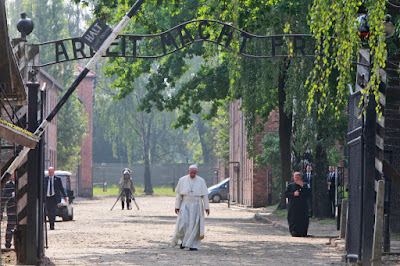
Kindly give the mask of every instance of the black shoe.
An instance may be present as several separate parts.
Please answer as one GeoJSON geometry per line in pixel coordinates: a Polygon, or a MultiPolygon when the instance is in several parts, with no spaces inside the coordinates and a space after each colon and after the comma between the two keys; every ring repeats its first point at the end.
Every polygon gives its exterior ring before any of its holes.
{"type": "Polygon", "coordinates": [[[180,249],[184,249],[185,248],[181,243],[180,245],[180,249]]]}
{"type": "Polygon", "coordinates": [[[54,227],[50,227],[50,230],[54,230],[55,228],[54,227]]]}
{"type": "Polygon", "coordinates": [[[191,251],[197,251],[199,249],[195,248],[190,248],[191,251]]]}

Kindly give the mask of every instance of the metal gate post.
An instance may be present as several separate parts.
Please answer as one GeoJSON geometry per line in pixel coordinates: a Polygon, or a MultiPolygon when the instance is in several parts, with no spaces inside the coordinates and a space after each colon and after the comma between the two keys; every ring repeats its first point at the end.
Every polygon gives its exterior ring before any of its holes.
{"type": "Polygon", "coordinates": [[[373,247],[374,218],[375,194],[375,166],[376,132],[376,103],[373,95],[370,95],[368,105],[366,109],[365,125],[364,130],[364,165],[363,200],[362,206],[363,210],[362,221],[363,221],[362,228],[362,261],[366,266],[371,262],[373,247]]]}
{"type": "MultiPolygon", "coordinates": [[[[25,206],[18,207],[18,221],[16,245],[17,257],[18,264],[37,264],[37,236],[36,238],[37,228],[36,219],[38,210],[36,198],[37,194],[37,179],[34,178],[38,173],[38,160],[39,154],[37,154],[37,149],[33,149],[28,155],[27,166],[28,164],[28,174],[27,183],[24,187],[26,188],[25,193],[26,201],[25,206]],[[33,168],[36,164],[36,170],[33,168]],[[21,222],[22,218],[25,222],[21,222]]],[[[37,120],[38,100],[38,93],[39,83],[27,83],[28,91],[28,130],[33,131],[35,130],[38,124],[37,120]]],[[[18,193],[22,192],[19,188],[16,196],[19,197],[18,193]]]]}

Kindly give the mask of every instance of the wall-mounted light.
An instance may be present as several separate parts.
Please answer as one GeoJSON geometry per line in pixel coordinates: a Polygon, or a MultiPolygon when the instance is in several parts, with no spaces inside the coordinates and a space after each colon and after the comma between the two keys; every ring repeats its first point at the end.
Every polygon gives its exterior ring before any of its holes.
{"type": "Polygon", "coordinates": [[[390,14],[387,14],[384,22],[383,22],[386,38],[389,38],[393,36],[395,31],[395,28],[391,21],[391,17],[392,18],[390,14]]]}
{"type": "Polygon", "coordinates": [[[234,172],[238,173],[240,169],[239,165],[237,165],[233,166],[233,168],[234,172]]]}
{"type": "Polygon", "coordinates": [[[362,73],[362,74],[358,76],[357,83],[363,90],[366,86],[366,84],[367,82],[365,73],[362,73]]]}

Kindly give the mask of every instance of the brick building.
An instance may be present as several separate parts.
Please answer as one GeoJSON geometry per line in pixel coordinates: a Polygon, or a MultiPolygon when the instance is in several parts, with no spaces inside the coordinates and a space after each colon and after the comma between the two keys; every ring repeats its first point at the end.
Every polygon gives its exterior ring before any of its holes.
{"type": "MultiPolygon", "coordinates": [[[[230,103],[230,156],[228,164],[229,166],[229,176],[231,177],[229,189],[230,197],[230,201],[234,202],[237,204],[252,207],[259,207],[266,206],[271,203],[271,193],[272,175],[269,167],[256,167],[254,158],[248,158],[247,145],[248,144],[246,131],[244,113],[240,110],[241,104],[241,99],[233,103],[230,103]]],[[[262,151],[260,144],[264,134],[278,131],[279,123],[279,113],[274,109],[270,114],[269,121],[264,126],[263,134],[257,135],[255,138],[256,145],[255,152],[260,154],[262,151]]]]}
{"type": "MultiPolygon", "coordinates": [[[[46,117],[54,108],[58,101],[58,91],[63,91],[64,89],[62,85],[56,80],[52,76],[42,69],[40,69],[40,86],[45,89],[45,96],[44,117],[46,117]]],[[[44,141],[44,158],[45,162],[44,168],[47,169],[51,166],[57,169],[57,116],[50,122],[50,123],[43,136],[42,137],[44,141]]],[[[65,169],[58,169],[59,170],[67,170],[65,169]]]]}
{"type": "MultiPolygon", "coordinates": [[[[82,102],[84,111],[88,114],[88,128],[87,135],[83,141],[81,148],[81,163],[78,169],[77,175],[79,186],[79,196],[86,197],[93,197],[93,183],[92,160],[92,150],[93,128],[93,101],[95,85],[97,76],[94,72],[90,71],[77,88],[77,94],[82,102]]],[[[81,71],[83,70],[83,66],[78,65],[74,76],[78,76],[81,71]]]]}

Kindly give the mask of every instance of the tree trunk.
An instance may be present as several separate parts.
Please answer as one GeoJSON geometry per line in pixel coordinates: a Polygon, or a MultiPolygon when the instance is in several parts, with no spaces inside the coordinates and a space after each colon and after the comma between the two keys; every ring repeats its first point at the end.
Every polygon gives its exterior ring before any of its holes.
{"type": "Polygon", "coordinates": [[[146,123],[142,123],[142,130],[143,134],[142,138],[143,144],[143,148],[144,170],[144,183],[145,187],[144,191],[146,195],[152,195],[154,191],[153,190],[151,181],[150,162],[150,149],[151,131],[152,127],[153,115],[150,115],[152,116],[148,119],[147,128],[145,127],[146,123]]]}
{"type": "Polygon", "coordinates": [[[150,164],[149,152],[147,152],[144,157],[144,182],[145,187],[144,191],[146,194],[147,195],[152,195],[154,191],[153,190],[151,181],[150,164]]]}
{"type": "Polygon", "coordinates": [[[280,201],[277,209],[286,209],[286,199],[285,195],[286,187],[286,182],[290,182],[291,178],[291,144],[292,122],[292,116],[290,113],[289,115],[285,113],[284,108],[286,97],[285,85],[289,64],[289,60],[284,60],[281,69],[279,76],[278,90],[279,106],[279,140],[281,160],[281,190],[280,201]]]}
{"type": "Polygon", "coordinates": [[[326,181],[327,177],[328,170],[327,159],[327,154],[326,150],[321,145],[317,145],[315,149],[315,155],[314,164],[312,185],[313,189],[313,212],[315,217],[323,218],[327,217],[331,217],[329,205],[329,200],[328,189],[326,181]]]}
{"type": "Polygon", "coordinates": [[[197,115],[197,126],[200,140],[202,148],[204,164],[205,162],[206,164],[211,162],[210,157],[210,148],[208,144],[205,139],[205,136],[206,132],[204,128],[204,123],[200,115],[197,115]]]}

